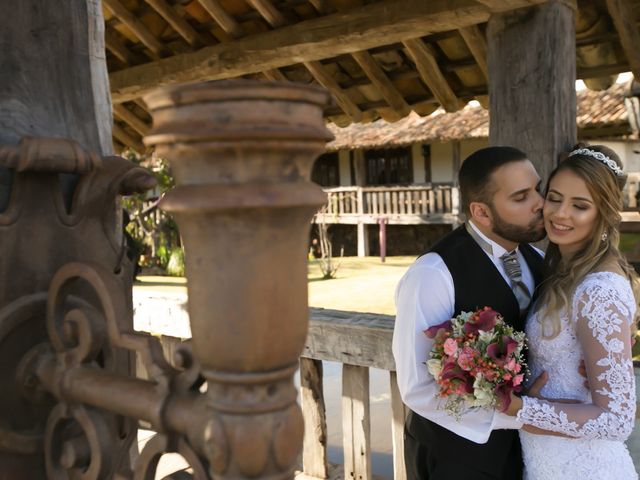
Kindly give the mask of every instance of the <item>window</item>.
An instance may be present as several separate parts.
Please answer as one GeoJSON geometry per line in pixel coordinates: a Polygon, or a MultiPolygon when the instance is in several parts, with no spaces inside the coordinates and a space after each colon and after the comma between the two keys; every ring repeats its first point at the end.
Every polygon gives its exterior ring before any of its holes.
{"type": "Polygon", "coordinates": [[[428,144],[424,144],[422,147],[422,154],[424,159],[425,175],[425,183],[431,183],[432,179],[431,155],[431,146],[428,144]]]}
{"type": "Polygon", "coordinates": [[[370,150],[365,152],[366,179],[368,185],[378,185],[409,184],[413,183],[413,170],[411,152],[410,148],[397,148],[391,149],[370,150]]]}
{"type": "Polygon", "coordinates": [[[338,152],[334,152],[321,155],[314,164],[312,172],[312,181],[321,186],[327,187],[340,186],[339,165],[338,152]]]}

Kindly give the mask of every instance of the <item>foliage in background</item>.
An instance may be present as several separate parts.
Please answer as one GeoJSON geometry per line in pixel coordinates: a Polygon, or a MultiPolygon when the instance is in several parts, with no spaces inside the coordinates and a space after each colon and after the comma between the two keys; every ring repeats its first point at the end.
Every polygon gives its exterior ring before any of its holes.
{"type": "Polygon", "coordinates": [[[165,212],[158,208],[158,204],[163,194],[174,186],[174,181],[166,161],[154,156],[141,156],[129,150],[125,155],[127,159],[151,171],[159,183],[153,191],[138,195],[130,196],[123,199],[123,207],[128,214],[128,223],[124,226],[131,242],[130,248],[140,256],[138,262],[141,267],[154,273],[165,274],[180,276],[184,275],[184,255],[177,226],[173,219],[165,212]]]}

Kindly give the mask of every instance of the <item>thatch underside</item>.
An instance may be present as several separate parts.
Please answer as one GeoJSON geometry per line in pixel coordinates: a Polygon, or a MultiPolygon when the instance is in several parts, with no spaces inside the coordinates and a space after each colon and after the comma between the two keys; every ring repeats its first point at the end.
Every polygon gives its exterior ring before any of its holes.
{"type": "MultiPolygon", "coordinates": [[[[117,150],[129,147],[139,151],[144,149],[141,139],[149,129],[151,119],[140,97],[158,86],[184,82],[234,78],[249,78],[317,83],[332,91],[335,104],[326,111],[326,119],[340,126],[383,119],[392,122],[405,117],[412,111],[421,116],[429,115],[440,107],[449,112],[457,111],[474,98],[486,107],[488,100],[485,24],[492,13],[542,3],[546,0],[147,0],[103,0],[105,19],[105,39],[114,108],[114,143],[117,150]]],[[[640,79],[640,0],[586,0],[578,2],[576,30],[577,77],[585,80],[590,89],[601,90],[610,87],[618,73],[631,71],[640,79]]]]}

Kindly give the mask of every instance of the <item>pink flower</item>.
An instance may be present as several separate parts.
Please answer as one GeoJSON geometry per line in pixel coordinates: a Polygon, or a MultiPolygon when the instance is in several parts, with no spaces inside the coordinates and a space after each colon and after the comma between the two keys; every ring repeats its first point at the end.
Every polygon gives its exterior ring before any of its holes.
{"type": "Polygon", "coordinates": [[[457,351],[458,349],[458,345],[456,341],[452,338],[448,338],[444,343],[444,350],[445,354],[449,356],[453,356],[457,351]]]}
{"type": "Polygon", "coordinates": [[[503,374],[502,378],[504,379],[502,380],[508,381],[512,379],[512,375],[508,373],[504,373],[506,374],[503,374]]]}
{"type": "Polygon", "coordinates": [[[518,344],[515,340],[508,336],[505,335],[495,343],[488,345],[487,350],[487,355],[498,365],[503,365],[507,362],[507,358],[514,352],[518,345],[518,344]]]}
{"type": "Polygon", "coordinates": [[[512,382],[514,386],[518,386],[522,383],[524,376],[523,374],[519,374],[514,377],[512,382]]]}
{"type": "Polygon", "coordinates": [[[511,358],[507,363],[505,366],[506,369],[513,372],[516,372],[516,362],[515,358],[511,358]]]}
{"type": "Polygon", "coordinates": [[[464,332],[467,334],[474,333],[478,333],[478,331],[483,331],[487,332],[492,330],[496,324],[500,315],[495,311],[486,306],[485,308],[478,313],[474,314],[464,325],[464,332]]]}
{"type": "Polygon", "coordinates": [[[461,350],[458,356],[458,364],[462,369],[466,371],[470,371],[473,367],[474,363],[475,351],[471,347],[465,346],[461,350]]]}
{"type": "Polygon", "coordinates": [[[433,339],[439,334],[441,330],[444,332],[452,332],[452,324],[450,319],[440,324],[429,328],[424,331],[425,334],[428,338],[433,339]]]}

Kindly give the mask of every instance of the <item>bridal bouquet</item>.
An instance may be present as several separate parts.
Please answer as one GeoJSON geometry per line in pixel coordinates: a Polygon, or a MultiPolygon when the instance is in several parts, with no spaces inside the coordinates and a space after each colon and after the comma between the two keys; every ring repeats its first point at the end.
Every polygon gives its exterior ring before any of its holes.
{"type": "Polygon", "coordinates": [[[465,406],[476,408],[493,408],[498,407],[503,411],[507,409],[510,403],[510,394],[521,390],[526,368],[523,353],[525,342],[525,334],[506,324],[500,314],[488,307],[472,312],[464,312],[452,319],[428,329],[424,333],[434,341],[427,367],[439,386],[438,396],[445,399],[444,410],[459,420],[465,406]]]}

